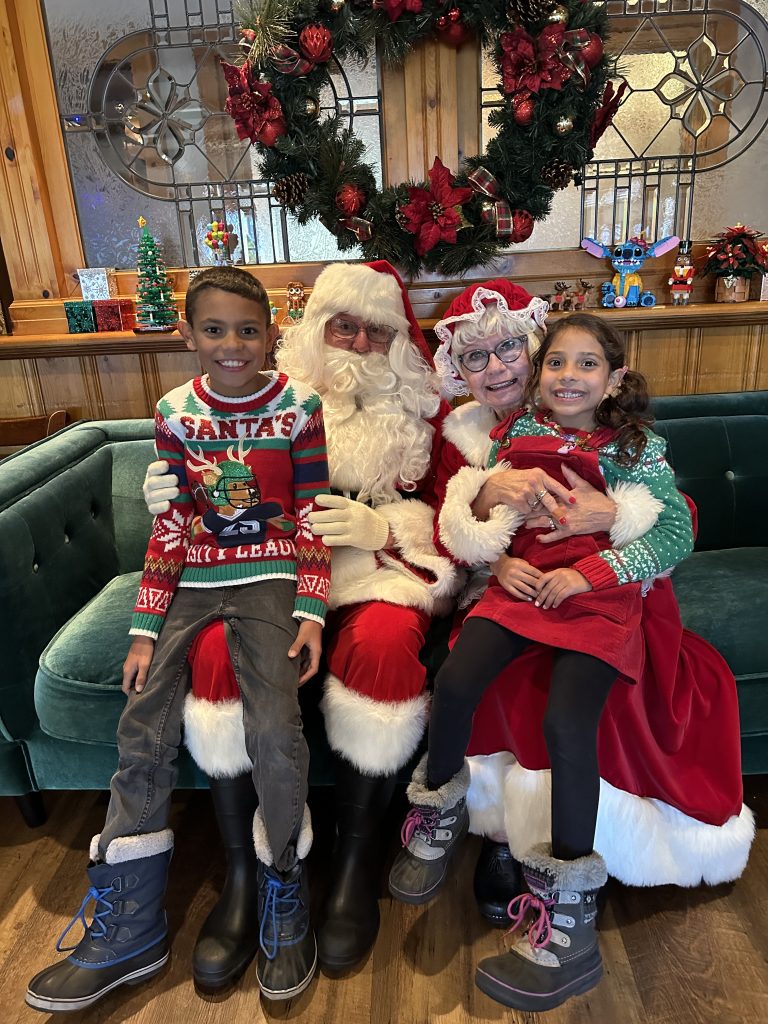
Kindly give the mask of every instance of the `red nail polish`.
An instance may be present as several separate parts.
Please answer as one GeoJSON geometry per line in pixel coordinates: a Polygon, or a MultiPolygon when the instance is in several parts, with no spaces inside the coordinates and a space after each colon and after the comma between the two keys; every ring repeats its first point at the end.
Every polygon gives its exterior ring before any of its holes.
{"type": "Polygon", "coordinates": [[[575,496],[569,496],[569,500],[568,498],[570,504],[575,504],[577,499],[576,498],[575,496]]]}
{"type": "Polygon", "coordinates": [[[565,517],[561,517],[559,520],[559,522],[561,525],[565,525],[567,523],[567,519],[565,517]]]}

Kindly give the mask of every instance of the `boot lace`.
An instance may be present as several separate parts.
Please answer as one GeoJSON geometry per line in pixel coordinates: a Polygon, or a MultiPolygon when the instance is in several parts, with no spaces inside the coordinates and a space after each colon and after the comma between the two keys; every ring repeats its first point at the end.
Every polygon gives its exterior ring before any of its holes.
{"type": "Polygon", "coordinates": [[[401,830],[401,838],[403,846],[407,846],[414,834],[428,842],[431,838],[439,823],[439,814],[436,809],[416,806],[409,811],[406,817],[401,830]]]}
{"type": "Polygon", "coordinates": [[[522,925],[526,916],[531,911],[534,915],[534,919],[528,929],[526,934],[532,948],[541,948],[547,945],[552,935],[550,912],[555,903],[554,899],[541,898],[529,892],[520,895],[511,900],[507,909],[507,913],[512,923],[506,934],[511,933],[522,925]]]}
{"type": "Polygon", "coordinates": [[[280,942],[278,917],[295,913],[301,907],[300,890],[300,885],[298,881],[289,883],[283,882],[279,877],[268,875],[266,885],[266,893],[264,909],[260,926],[260,945],[266,956],[270,961],[275,959],[279,950],[280,942]]]}
{"type": "Polygon", "coordinates": [[[96,938],[107,936],[107,927],[104,920],[112,911],[112,905],[105,897],[114,890],[112,885],[100,888],[94,886],[90,887],[83,900],[80,907],[59,937],[55,947],[57,952],[70,952],[76,949],[79,943],[69,946],[62,945],[67,935],[78,921],[83,925],[84,936],[89,933],[96,938]],[[95,907],[92,921],[89,926],[85,916],[85,910],[91,901],[95,902],[95,907]]]}

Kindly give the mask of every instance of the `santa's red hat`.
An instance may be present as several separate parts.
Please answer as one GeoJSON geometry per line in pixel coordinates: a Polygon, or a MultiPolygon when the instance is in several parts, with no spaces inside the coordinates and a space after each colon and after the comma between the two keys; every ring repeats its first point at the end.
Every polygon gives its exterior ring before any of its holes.
{"type": "Polygon", "coordinates": [[[434,368],[432,355],[414,313],[404,284],[394,267],[386,261],[380,260],[369,263],[338,263],[329,265],[318,276],[306,306],[304,319],[325,321],[342,311],[367,322],[390,326],[410,339],[430,368],[434,368]]]}
{"type": "Polygon", "coordinates": [[[460,323],[477,323],[483,316],[489,306],[495,305],[509,325],[510,330],[528,336],[528,355],[533,355],[540,342],[549,305],[545,300],[531,295],[523,288],[507,280],[499,278],[469,286],[452,301],[442,319],[436,323],[434,329],[440,343],[435,356],[435,363],[442,390],[449,395],[466,395],[470,391],[459,373],[453,359],[452,347],[455,328],[460,323]]]}

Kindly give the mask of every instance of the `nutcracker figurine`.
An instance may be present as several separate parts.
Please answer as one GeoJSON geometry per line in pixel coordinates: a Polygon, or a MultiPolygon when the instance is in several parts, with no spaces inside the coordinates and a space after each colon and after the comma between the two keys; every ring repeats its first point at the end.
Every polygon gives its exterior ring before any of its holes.
{"type": "Polygon", "coordinates": [[[693,279],[696,273],[696,269],[693,265],[691,254],[692,241],[688,240],[681,240],[674,268],[668,282],[670,288],[673,305],[688,305],[693,286],[693,279]]]}

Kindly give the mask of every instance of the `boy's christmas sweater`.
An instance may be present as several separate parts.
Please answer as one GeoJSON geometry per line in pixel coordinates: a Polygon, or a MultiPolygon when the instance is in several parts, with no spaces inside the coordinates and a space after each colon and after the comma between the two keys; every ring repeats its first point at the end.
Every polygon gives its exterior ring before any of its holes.
{"type": "Polygon", "coordinates": [[[620,548],[613,546],[575,562],[572,566],[583,574],[594,590],[647,580],[669,571],[689,555],[694,547],[691,514],[684,497],[677,489],[673,472],[665,457],[666,441],[646,428],[647,443],[639,460],[634,466],[621,465],[616,460],[618,449],[612,431],[603,427],[589,435],[583,431],[569,432],[537,414],[525,413],[512,415],[491,432],[492,445],[488,466],[494,466],[505,460],[505,448],[516,438],[558,439],[549,457],[553,459],[552,467],[536,463],[556,475],[553,467],[572,451],[595,452],[603,484],[615,492],[626,484],[644,484],[657,503],[658,515],[654,525],[643,535],[620,548]]]}
{"type": "Polygon", "coordinates": [[[208,390],[207,377],[198,377],[163,396],[157,406],[155,420],[157,458],[168,460],[170,470],[179,480],[180,493],[167,512],[155,517],[130,633],[157,637],[176,587],[224,587],[254,582],[268,577],[297,580],[294,617],[324,622],[330,585],[330,551],[311,530],[307,518],[317,494],[328,491],[328,473],[321,401],[313,389],[271,371],[264,374],[269,383],[258,393],[241,398],[225,398],[208,390]]]}

